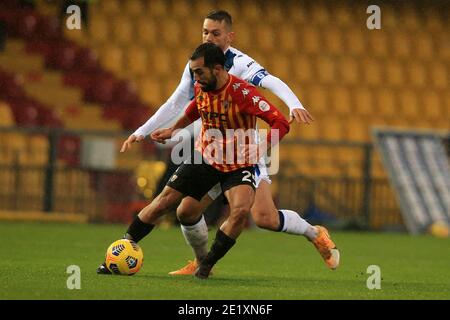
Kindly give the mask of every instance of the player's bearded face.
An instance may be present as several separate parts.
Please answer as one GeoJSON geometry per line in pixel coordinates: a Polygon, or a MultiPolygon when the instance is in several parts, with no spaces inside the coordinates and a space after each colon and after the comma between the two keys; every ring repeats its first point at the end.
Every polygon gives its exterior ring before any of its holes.
{"type": "Polygon", "coordinates": [[[204,72],[201,78],[196,81],[201,85],[202,90],[205,92],[211,91],[216,89],[217,85],[217,78],[214,74],[212,68],[204,68],[204,72]]]}

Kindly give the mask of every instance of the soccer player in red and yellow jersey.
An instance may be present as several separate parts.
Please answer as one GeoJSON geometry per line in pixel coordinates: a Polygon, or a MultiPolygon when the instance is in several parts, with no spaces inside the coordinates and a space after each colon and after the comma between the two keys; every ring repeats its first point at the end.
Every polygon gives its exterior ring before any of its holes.
{"type": "MultiPolygon", "coordinates": [[[[191,197],[199,201],[219,181],[230,206],[230,215],[217,232],[216,238],[208,254],[201,262],[195,275],[200,278],[207,278],[213,265],[232,247],[243,229],[253,203],[255,194],[254,169],[258,156],[252,162],[249,156],[252,141],[239,145],[236,133],[231,136],[230,132],[242,132],[256,129],[256,117],[260,118],[270,125],[271,131],[275,131],[280,140],[289,130],[289,124],[282,114],[261,95],[254,86],[228,73],[224,68],[225,56],[220,48],[211,43],[204,43],[197,48],[190,59],[190,68],[194,75],[196,82],[194,99],[187,108],[183,117],[171,128],[157,130],[151,135],[154,140],[162,142],[172,137],[177,130],[185,127],[199,118],[202,118],[202,129],[197,142],[197,150],[201,155],[201,161],[197,163],[184,163],[174,174],[165,188],[166,192],[178,192],[185,197],[191,197]],[[243,161],[237,161],[243,153],[243,161]]],[[[145,223],[151,222],[145,209],[140,213],[140,219],[145,223]]],[[[270,148],[272,134],[268,134],[263,153],[270,148]]]]}

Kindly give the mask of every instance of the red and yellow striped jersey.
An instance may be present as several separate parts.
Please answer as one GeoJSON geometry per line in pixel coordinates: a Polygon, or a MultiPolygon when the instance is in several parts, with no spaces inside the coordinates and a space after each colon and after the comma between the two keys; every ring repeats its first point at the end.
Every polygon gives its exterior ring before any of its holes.
{"type": "MultiPolygon", "coordinates": [[[[203,156],[206,161],[219,171],[228,172],[253,165],[247,161],[237,161],[238,152],[243,153],[243,147],[239,142],[235,132],[248,132],[245,144],[254,144],[257,117],[268,123],[272,129],[279,129],[279,140],[289,131],[289,124],[285,117],[252,85],[239,78],[229,74],[228,82],[219,90],[207,92],[203,92],[199,84],[195,84],[195,96],[185,112],[186,115],[192,122],[201,117],[202,121],[202,129],[196,144],[196,148],[203,156]]],[[[268,143],[270,143],[270,135],[268,135],[268,143]]]]}

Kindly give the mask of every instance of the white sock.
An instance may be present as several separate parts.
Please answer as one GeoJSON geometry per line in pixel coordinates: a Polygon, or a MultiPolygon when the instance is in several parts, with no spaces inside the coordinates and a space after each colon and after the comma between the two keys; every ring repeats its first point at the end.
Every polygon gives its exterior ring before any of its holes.
{"type": "Polygon", "coordinates": [[[283,215],[284,223],[280,218],[280,223],[283,223],[282,229],[279,231],[285,232],[290,234],[303,235],[309,239],[309,240],[313,240],[317,235],[317,229],[302,218],[301,218],[299,214],[294,211],[290,210],[283,209],[278,211],[283,215]]]}
{"type": "Polygon", "coordinates": [[[203,214],[201,218],[195,225],[187,226],[181,224],[181,228],[187,244],[191,246],[198,261],[200,261],[205,258],[208,252],[208,229],[203,214]]]}

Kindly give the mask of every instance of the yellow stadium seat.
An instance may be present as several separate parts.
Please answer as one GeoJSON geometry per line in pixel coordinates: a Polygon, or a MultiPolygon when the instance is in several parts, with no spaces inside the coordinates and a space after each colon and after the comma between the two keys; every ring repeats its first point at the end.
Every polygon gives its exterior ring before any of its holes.
{"type": "Polygon", "coordinates": [[[330,102],[329,109],[333,114],[342,115],[349,115],[354,112],[351,99],[351,91],[347,87],[339,86],[333,86],[330,91],[330,102]]]}
{"type": "Polygon", "coordinates": [[[447,66],[443,63],[442,63],[437,62],[430,65],[431,84],[436,88],[444,90],[448,89],[450,79],[449,78],[449,72],[448,63],[447,66]]]}
{"type": "Polygon", "coordinates": [[[150,19],[147,17],[139,17],[136,21],[136,26],[135,28],[138,41],[143,44],[147,45],[151,45],[156,46],[159,42],[158,31],[157,27],[157,23],[155,19],[150,19]]]}
{"type": "Polygon", "coordinates": [[[406,89],[408,90],[402,90],[399,95],[399,100],[401,116],[409,120],[411,119],[415,120],[420,117],[419,116],[419,100],[416,93],[412,90],[406,89]]]}
{"type": "Polygon", "coordinates": [[[168,78],[167,78],[163,85],[163,95],[164,101],[166,100],[173,94],[179,83],[179,79],[178,78],[170,77],[168,78]]]}
{"type": "Polygon", "coordinates": [[[132,42],[135,35],[133,25],[131,22],[132,20],[128,16],[122,15],[118,15],[118,16],[111,18],[112,30],[114,37],[113,42],[121,45],[125,45],[132,42]]]}
{"type": "Polygon", "coordinates": [[[99,1],[99,6],[100,11],[107,15],[112,17],[115,16],[120,15],[121,11],[120,1],[118,0],[108,0],[106,1],[99,1]]]}
{"type": "Polygon", "coordinates": [[[126,15],[130,17],[136,17],[142,15],[144,15],[145,11],[144,5],[142,1],[138,0],[139,1],[122,1],[122,10],[125,14],[126,15]]]}
{"type": "Polygon", "coordinates": [[[283,52],[291,54],[299,51],[301,47],[298,42],[297,39],[297,31],[294,25],[288,24],[284,24],[280,25],[279,30],[277,33],[277,46],[279,45],[280,47],[283,52]]]}
{"type": "Polygon", "coordinates": [[[286,13],[287,15],[285,20],[290,21],[294,24],[301,25],[307,24],[309,20],[307,16],[306,11],[303,5],[301,5],[298,1],[294,0],[283,2],[287,4],[286,9],[286,13]]]}
{"type": "Polygon", "coordinates": [[[307,90],[307,105],[313,114],[325,114],[330,112],[329,107],[329,102],[328,91],[325,87],[317,85],[311,85],[307,90]]]}
{"type": "Polygon", "coordinates": [[[365,82],[370,85],[376,86],[381,84],[384,81],[382,73],[381,65],[379,61],[375,59],[371,59],[367,58],[361,61],[361,68],[363,72],[365,78],[365,82]]]}
{"type": "Polygon", "coordinates": [[[16,124],[15,123],[12,112],[10,108],[7,104],[0,101],[0,126],[4,126],[6,127],[13,126],[16,124]]]}
{"type": "Polygon", "coordinates": [[[442,118],[446,119],[450,121],[450,92],[447,91],[447,92],[442,93],[444,102],[443,105],[444,107],[445,108],[441,109],[442,114],[442,118]]]}
{"type": "Polygon", "coordinates": [[[441,60],[446,61],[450,61],[450,44],[448,41],[448,34],[445,32],[440,32],[435,35],[436,43],[439,44],[437,50],[436,50],[440,59],[441,60]]]}
{"type": "Polygon", "coordinates": [[[395,87],[402,87],[405,83],[405,71],[400,61],[396,61],[390,60],[392,61],[388,61],[385,65],[386,69],[386,79],[387,84],[388,84],[395,87]]]}
{"type": "MultiPolygon", "coordinates": [[[[432,120],[435,120],[443,116],[443,112],[442,111],[444,108],[443,102],[441,100],[439,95],[436,91],[432,91],[428,90],[422,93],[422,98],[420,106],[420,109],[425,111],[424,114],[425,117],[432,120]]],[[[450,123],[450,118],[449,121],[450,123]]]]}
{"type": "Polygon", "coordinates": [[[377,97],[377,101],[376,112],[385,117],[396,117],[398,113],[398,107],[396,97],[394,91],[395,90],[387,89],[382,89],[374,95],[377,97]]]}
{"type": "Polygon", "coordinates": [[[316,61],[316,67],[318,79],[321,83],[327,83],[325,84],[331,83],[337,80],[336,78],[335,65],[331,57],[325,56],[319,56],[316,61]]]}
{"type": "Polygon", "coordinates": [[[327,26],[330,22],[330,13],[324,3],[319,1],[315,1],[317,2],[314,2],[309,11],[310,21],[314,24],[322,26],[327,26]]]}
{"type": "Polygon", "coordinates": [[[160,43],[164,46],[175,48],[179,46],[182,39],[182,34],[183,32],[182,25],[176,21],[172,20],[165,20],[160,22],[159,23],[159,31],[160,43]]]}
{"type": "Polygon", "coordinates": [[[344,118],[339,117],[335,116],[323,116],[317,120],[317,124],[316,124],[319,128],[321,138],[328,140],[343,140],[344,136],[344,127],[346,124],[344,118]]]}
{"type": "Polygon", "coordinates": [[[91,38],[94,43],[104,43],[108,41],[109,37],[109,26],[108,22],[107,17],[101,14],[94,14],[90,20],[89,25],[89,32],[90,40],[91,38]]]}
{"type": "Polygon", "coordinates": [[[411,41],[411,37],[407,32],[403,31],[393,31],[392,42],[392,52],[395,57],[402,58],[409,58],[411,54],[411,49],[412,45],[411,41]]]}
{"type": "Polygon", "coordinates": [[[274,48],[278,42],[276,37],[276,33],[272,25],[268,24],[262,24],[262,25],[255,29],[255,37],[254,41],[255,41],[259,49],[265,52],[269,52],[274,49],[274,48]]]}
{"type": "Polygon", "coordinates": [[[261,7],[257,2],[251,1],[242,1],[241,4],[241,15],[248,21],[253,22],[258,21],[263,17],[263,13],[261,7]]]}
{"type": "Polygon", "coordinates": [[[358,89],[354,92],[355,109],[354,112],[355,112],[359,115],[363,116],[367,116],[379,114],[379,112],[375,106],[375,99],[371,90],[363,87],[358,89]]]}
{"type": "Polygon", "coordinates": [[[116,73],[119,74],[123,71],[123,52],[121,48],[113,45],[106,45],[101,49],[100,54],[100,61],[101,63],[106,69],[116,73]]]}
{"type": "Polygon", "coordinates": [[[266,6],[264,6],[264,12],[263,14],[267,21],[270,21],[271,24],[276,25],[282,24],[285,20],[285,16],[286,16],[281,2],[278,2],[274,1],[276,2],[271,2],[271,4],[266,6]]]}
{"type": "Polygon", "coordinates": [[[345,136],[347,140],[358,142],[365,142],[369,141],[369,129],[366,122],[365,122],[363,118],[354,116],[356,117],[352,117],[351,121],[347,121],[345,128],[345,136]]]}
{"type": "Polygon", "coordinates": [[[414,51],[414,55],[421,59],[428,61],[433,60],[435,51],[434,48],[432,35],[426,32],[422,31],[423,32],[415,32],[413,37],[415,45],[414,51]]]}
{"type": "Polygon", "coordinates": [[[335,20],[339,26],[344,27],[349,27],[354,22],[354,18],[352,15],[352,10],[348,10],[348,7],[341,5],[337,5],[334,7],[334,11],[332,14],[335,20]]]}
{"type": "Polygon", "coordinates": [[[5,157],[6,161],[11,164],[22,164],[26,163],[27,151],[27,139],[25,135],[16,133],[8,133],[4,135],[6,136],[7,142],[5,153],[5,157]]]}
{"type": "Polygon", "coordinates": [[[300,40],[299,42],[301,45],[302,49],[305,53],[312,54],[318,54],[322,49],[321,40],[320,42],[321,36],[319,31],[320,30],[309,25],[299,30],[299,36],[300,40]]]}
{"type": "Polygon", "coordinates": [[[382,23],[383,27],[387,27],[391,30],[393,30],[399,26],[400,23],[401,25],[401,20],[399,19],[399,15],[396,11],[392,4],[387,3],[382,5],[382,23]]]}
{"type": "Polygon", "coordinates": [[[360,72],[359,65],[358,61],[354,58],[349,56],[344,56],[339,62],[337,65],[338,70],[339,74],[339,78],[342,79],[343,83],[346,84],[350,85],[359,84],[360,80],[360,72]]]}
{"type": "MultiPolygon", "coordinates": [[[[249,44],[251,44],[255,36],[253,35],[253,31],[246,22],[241,20],[242,21],[236,21],[233,28],[235,32],[235,44],[239,49],[243,51],[247,50],[250,46],[249,44]]],[[[256,48],[251,48],[256,51],[258,49],[256,48]]],[[[253,51],[251,55],[252,57],[253,55],[253,51]]]]}
{"type": "Polygon", "coordinates": [[[148,1],[147,2],[147,6],[146,15],[150,16],[151,17],[158,18],[167,17],[169,12],[169,1],[163,0],[150,0],[148,1]]]}
{"type": "Polygon", "coordinates": [[[216,3],[216,8],[220,9],[225,10],[230,13],[233,19],[233,22],[241,20],[240,13],[240,1],[238,0],[218,0],[216,3]]]}
{"type": "Polygon", "coordinates": [[[291,123],[291,128],[294,128],[295,136],[296,137],[303,139],[310,140],[316,140],[320,138],[320,134],[319,129],[320,124],[317,120],[311,124],[307,125],[299,125],[295,123],[291,123]]]}
{"type": "Polygon", "coordinates": [[[342,30],[338,28],[334,27],[329,29],[323,32],[324,38],[325,51],[329,54],[334,55],[338,55],[344,52],[344,44],[342,34],[342,30]]]}
{"type": "Polygon", "coordinates": [[[442,31],[447,34],[447,40],[448,38],[448,23],[447,26],[447,30],[446,32],[445,26],[444,15],[443,15],[438,11],[437,7],[429,6],[425,6],[423,14],[425,18],[424,27],[429,31],[434,33],[437,32],[442,32],[442,31]]]}
{"type": "Polygon", "coordinates": [[[389,55],[390,51],[388,39],[388,35],[382,30],[372,30],[367,36],[369,44],[369,49],[371,53],[372,54],[376,57],[383,58],[389,55]]]}
{"type": "Polygon", "coordinates": [[[269,72],[275,76],[286,81],[291,77],[291,60],[289,56],[283,54],[279,54],[278,56],[277,54],[277,59],[273,59],[271,62],[269,72]]]}
{"type": "Polygon", "coordinates": [[[311,82],[311,81],[315,80],[315,74],[313,74],[312,61],[313,60],[306,55],[296,55],[295,59],[293,59],[293,66],[292,64],[294,74],[296,79],[302,84],[311,82]]]}
{"type": "Polygon", "coordinates": [[[191,16],[196,20],[198,25],[199,22],[202,23],[205,16],[209,13],[214,10],[217,10],[218,8],[215,3],[215,1],[205,0],[200,0],[196,1],[192,1],[191,10],[191,16]]]}
{"type": "Polygon", "coordinates": [[[165,47],[154,47],[149,50],[149,54],[151,58],[149,61],[149,65],[153,74],[158,77],[173,76],[172,74],[173,68],[170,49],[165,47]]]}
{"type": "Polygon", "coordinates": [[[424,64],[419,62],[420,61],[412,61],[408,64],[407,69],[408,75],[409,77],[409,81],[414,87],[421,88],[425,87],[427,84],[427,74],[426,69],[424,64]]]}
{"type": "Polygon", "coordinates": [[[347,52],[353,55],[358,56],[367,55],[366,46],[367,31],[363,31],[359,29],[355,28],[353,28],[346,31],[343,36],[344,36],[344,40],[347,52]]]}
{"type": "Polygon", "coordinates": [[[191,11],[191,6],[188,0],[178,0],[176,1],[172,1],[172,4],[170,8],[171,13],[177,18],[185,18],[189,16],[191,11]]]}
{"type": "Polygon", "coordinates": [[[29,164],[34,165],[43,166],[47,165],[48,161],[48,155],[49,145],[48,138],[45,136],[33,135],[28,138],[28,148],[29,154],[28,156],[29,164]]]}
{"type": "Polygon", "coordinates": [[[134,45],[128,48],[126,52],[125,59],[125,69],[135,76],[140,76],[146,74],[150,71],[147,65],[149,58],[145,49],[140,46],[134,45]]]}
{"type": "Polygon", "coordinates": [[[147,76],[147,77],[140,78],[137,82],[138,88],[140,95],[144,102],[148,104],[157,108],[165,101],[165,97],[163,95],[163,82],[160,78],[156,77],[151,77],[147,76]]]}
{"type": "MultiPolygon", "coordinates": [[[[185,67],[189,60],[190,56],[192,53],[192,49],[190,48],[180,48],[173,53],[173,59],[175,74],[180,75],[183,73],[185,67]]],[[[177,80],[179,80],[180,76],[176,76],[177,80]]]]}
{"type": "Polygon", "coordinates": [[[415,32],[420,29],[422,28],[422,23],[419,18],[418,15],[417,9],[413,6],[403,6],[401,14],[402,24],[405,28],[411,32],[415,32]]]}

